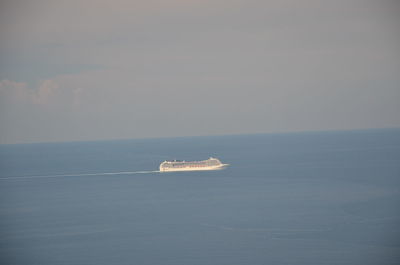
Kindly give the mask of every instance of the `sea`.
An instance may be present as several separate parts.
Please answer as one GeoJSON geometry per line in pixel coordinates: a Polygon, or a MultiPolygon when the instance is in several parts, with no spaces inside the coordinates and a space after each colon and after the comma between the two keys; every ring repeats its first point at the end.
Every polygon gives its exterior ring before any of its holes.
{"type": "Polygon", "coordinates": [[[72,265],[76,264],[117,265],[214,265],[347,264],[351,265],[386,264],[400,264],[400,129],[376,129],[370,130],[288,133],[102,141],[0,145],[0,264],[19,265],[72,265]],[[213,156],[230,165],[225,170],[209,171],[159,173],[158,168],[160,163],[168,159],[203,160],[213,156]]]}

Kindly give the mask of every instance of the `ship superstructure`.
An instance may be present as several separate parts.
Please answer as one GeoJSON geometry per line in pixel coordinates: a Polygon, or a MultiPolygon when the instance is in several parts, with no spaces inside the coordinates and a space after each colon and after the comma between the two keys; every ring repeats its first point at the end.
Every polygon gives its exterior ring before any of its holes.
{"type": "Polygon", "coordinates": [[[195,161],[173,160],[167,160],[161,163],[160,166],[160,172],[181,171],[190,171],[211,170],[216,170],[225,168],[228,164],[222,164],[220,160],[216,158],[210,157],[209,159],[201,161],[195,161]]]}

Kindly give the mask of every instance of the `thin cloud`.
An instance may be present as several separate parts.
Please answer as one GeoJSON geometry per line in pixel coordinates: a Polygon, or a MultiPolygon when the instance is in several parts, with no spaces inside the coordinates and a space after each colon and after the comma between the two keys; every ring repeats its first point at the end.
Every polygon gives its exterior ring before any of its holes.
{"type": "Polygon", "coordinates": [[[44,80],[40,81],[37,85],[33,87],[29,86],[27,82],[18,82],[5,79],[5,80],[0,81],[0,88],[1,102],[3,105],[10,104],[20,105],[21,104],[47,105],[52,104],[57,104],[63,101],[63,96],[58,83],[53,80],[44,80]]]}

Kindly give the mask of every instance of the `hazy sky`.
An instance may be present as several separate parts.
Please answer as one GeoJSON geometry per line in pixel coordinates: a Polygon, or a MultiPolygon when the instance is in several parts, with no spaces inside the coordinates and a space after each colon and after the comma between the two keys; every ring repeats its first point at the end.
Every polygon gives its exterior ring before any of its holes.
{"type": "Polygon", "coordinates": [[[337,0],[333,1],[303,0],[194,0],[72,0],[66,1],[44,0],[7,0],[0,2],[0,143],[111,139],[294,131],[394,127],[400,127],[400,5],[397,0],[337,0]]]}

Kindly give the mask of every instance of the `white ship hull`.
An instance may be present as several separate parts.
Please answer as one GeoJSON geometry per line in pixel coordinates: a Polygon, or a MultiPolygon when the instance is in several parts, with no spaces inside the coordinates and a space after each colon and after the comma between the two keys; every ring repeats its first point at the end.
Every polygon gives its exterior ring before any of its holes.
{"type": "Polygon", "coordinates": [[[218,166],[200,167],[197,168],[193,167],[173,168],[160,168],[160,172],[168,172],[185,171],[202,171],[219,170],[224,169],[229,164],[223,164],[218,166]]]}
{"type": "Polygon", "coordinates": [[[160,172],[166,172],[187,171],[200,171],[219,170],[224,168],[229,164],[223,164],[216,158],[212,158],[212,157],[207,160],[199,161],[185,161],[177,160],[169,161],[165,161],[161,163],[159,168],[160,172]]]}

